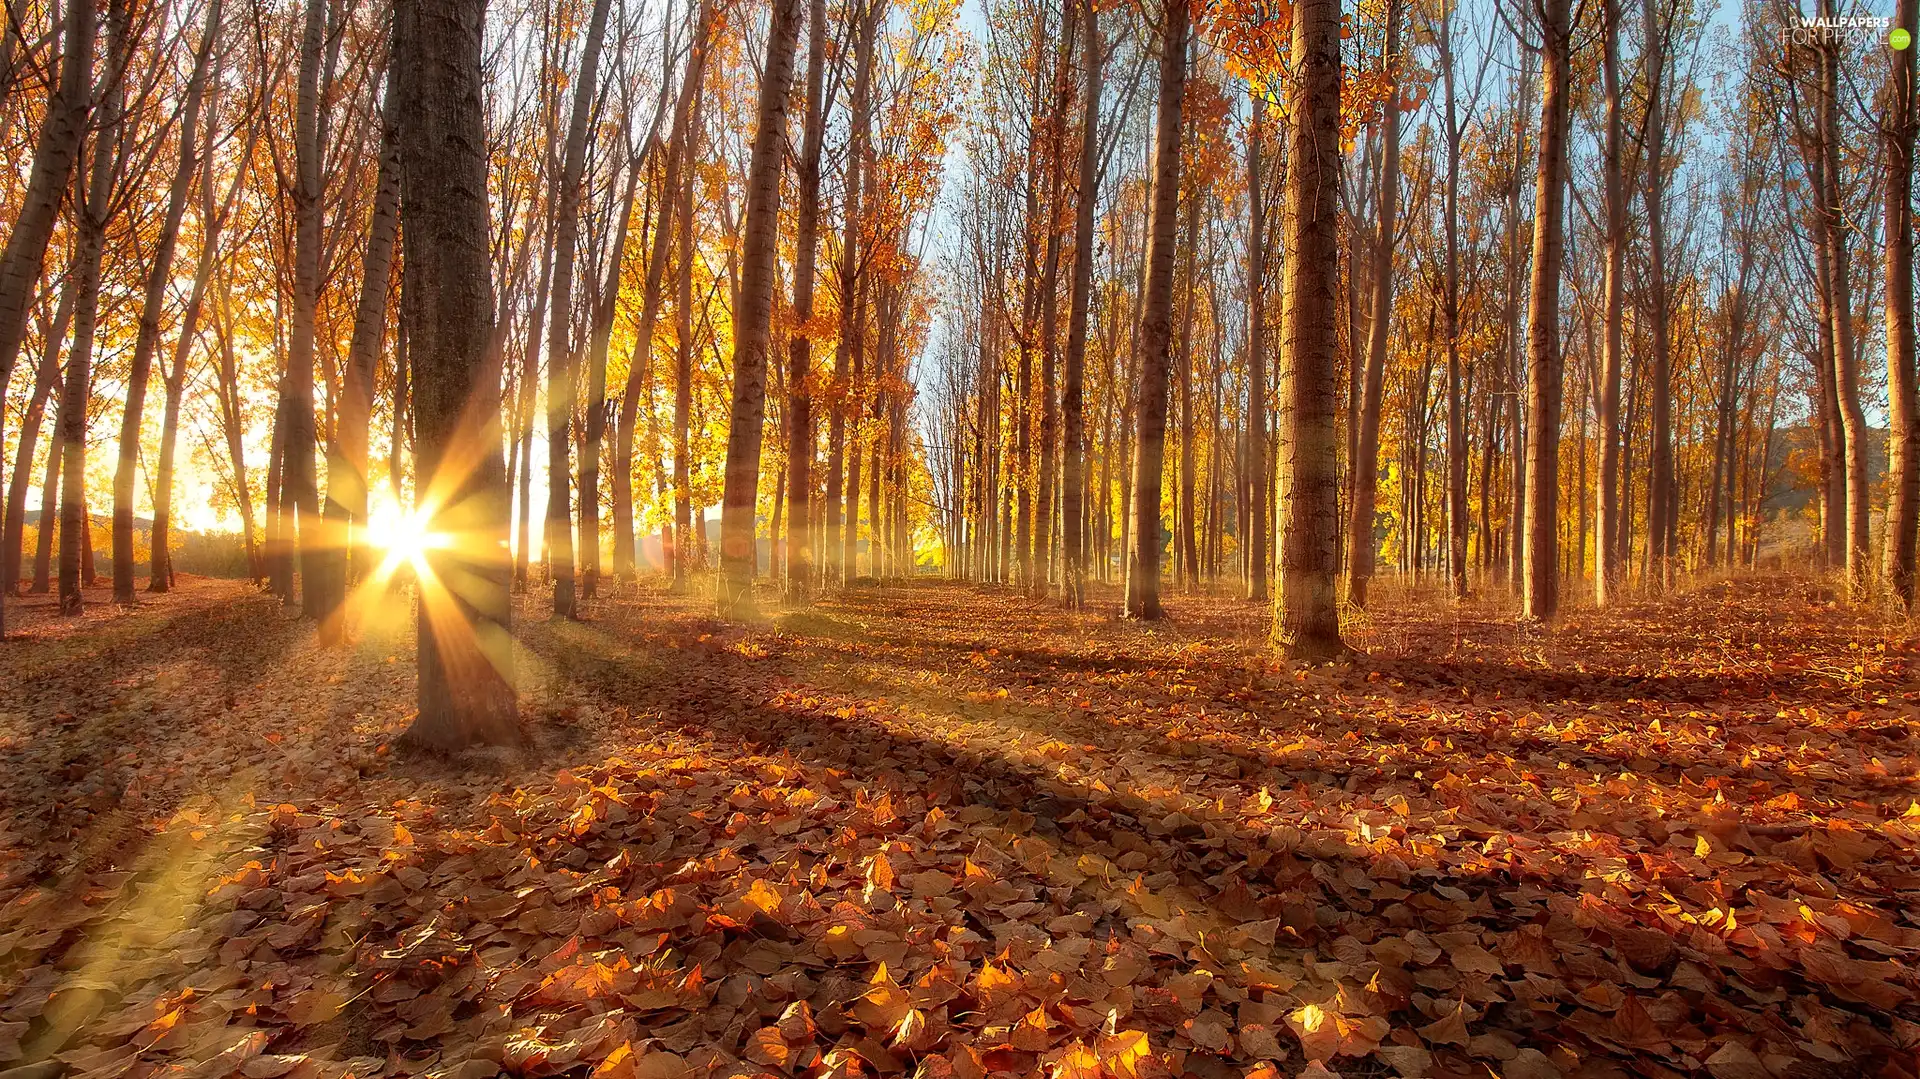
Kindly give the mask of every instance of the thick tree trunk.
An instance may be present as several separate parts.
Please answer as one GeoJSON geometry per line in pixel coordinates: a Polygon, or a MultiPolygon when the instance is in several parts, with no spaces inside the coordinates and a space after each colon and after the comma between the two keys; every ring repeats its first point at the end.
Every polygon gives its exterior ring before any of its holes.
{"type": "Polygon", "coordinates": [[[403,740],[439,752],[477,744],[513,745],[522,741],[515,704],[510,626],[509,494],[502,467],[499,370],[488,359],[493,317],[483,103],[482,40],[487,0],[395,0],[395,66],[407,106],[399,118],[401,213],[413,323],[409,328],[417,479],[433,530],[458,537],[454,543],[427,551],[417,626],[418,714],[403,740]]]}
{"type": "Polygon", "coordinates": [[[752,610],[755,561],[755,520],[764,423],[766,380],[775,279],[781,177],[788,133],[787,115],[801,15],[801,0],[773,0],[766,56],[759,93],[756,125],[748,171],[740,286],[734,339],[732,404],[722,508],[719,604],[722,613],[737,614],[752,610]]]}
{"type": "Polygon", "coordinates": [[[1282,396],[1284,504],[1274,631],[1277,644],[1289,658],[1312,661],[1344,653],[1339,627],[1336,587],[1339,541],[1338,437],[1336,422],[1338,331],[1336,326],[1339,253],[1338,201],[1340,157],[1341,70],[1340,63],[1341,13],[1337,0],[1298,0],[1293,17],[1284,248],[1287,254],[1284,277],[1282,330],[1285,365],[1282,396]]]}
{"type": "Polygon", "coordinates": [[[571,444],[573,415],[577,396],[574,343],[571,338],[573,319],[573,288],[588,127],[596,104],[599,62],[611,0],[593,0],[564,147],[562,165],[555,200],[554,261],[548,347],[547,410],[548,450],[547,561],[553,585],[553,614],[571,619],[578,616],[572,510],[571,444]]]}
{"type": "Polygon", "coordinates": [[[82,603],[81,585],[92,576],[90,566],[82,568],[91,529],[86,504],[86,464],[93,358],[96,342],[105,236],[121,166],[125,160],[125,75],[131,35],[128,0],[112,0],[108,13],[109,57],[103,82],[106,86],[84,188],[74,192],[76,225],[74,338],[66,367],[59,418],[62,441],[58,604],[62,614],[80,614],[82,603]]]}
{"type": "Polygon", "coordinates": [[[91,105],[96,3],[66,3],[62,36],[64,53],[60,60],[60,79],[56,93],[48,103],[38,138],[28,185],[15,214],[0,261],[0,387],[10,381],[24,336],[28,314],[41,281],[46,251],[63,200],[72,182],[75,163],[81,151],[91,105]]]}
{"type": "Polygon", "coordinates": [[[1381,404],[1393,301],[1393,265],[1400,157],[1399,82],[1399,5],[1397,0],[1387,0],[1384,61],[1386,101],[1382,119],[1382,155],[1377,197],[1378,230],[1371,269],[1371,318],[1356,426],[1356,456],[1352,462],[1353,494],[1349,509],[1347,599],[1355,607],[1366,607],[1367,584],[1374,571],[1377,545],[1374,534],[1378,481],[1378,448],[1381,404]]]}
{"type": "MultiPolygon", "coordinates": [[[[1886,522],[1885,570],[1891,590],[1901,604],[1911,610],[1915,599],[1916,534],[1920,532],[1920,405],[1916,400],[1916,352],[1914,319],[1912,189],[1916,120],[1914,106],[1915,68],[1912,47],[1890,51],[1892,71],[1883,137],[1885,144],[1885,309],[1889,398],[1889,495],[1886,522]]],[[[1920,36],[1917,0],[1898,0],[1894,26],[1920,36]]]]}
{"type": "Polygon", "coordinates": [[[1163,18],[1149,226],[1142,305],[1136,397],[1137,432],[1132,471],[1133,519],[1128,554],[1125,616],[1149,621],[1160,619],[1161,511],[1168,395],[1175,247],[1178,214],[1189,11],[1185,0],[1167,0],[1162,5],[1163,18]]]}
{"type": "Polygon", "coordinates": [[[1558,453],[1563,371],[1560,343],[1560,285],[1563,257],[1564,204],[1569,140],[1571,0],[1543,0],[1544,91],[1534,217],[1533,264],[1528,323],[1528,417],[1525,462],[1527,475],[1524,550],[1523,610],[1529,619],[1550,620],[1557,614],[1559,595],[1558,530],[1558,453]]]}

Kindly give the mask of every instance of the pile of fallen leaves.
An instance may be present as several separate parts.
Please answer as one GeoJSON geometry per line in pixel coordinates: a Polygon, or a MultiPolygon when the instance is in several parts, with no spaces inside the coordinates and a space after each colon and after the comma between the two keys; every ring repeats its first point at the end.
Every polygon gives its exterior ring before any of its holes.
{"type": "Polygon", "coordinates": [[[1920,775],[1911,641],[1835,608],[1807,582],[1762,578],[1605,614],[1577,613],[1550,635],[1442,604],[1387,604],[1353,634],[1372,654],[1348,666],[1289,669],[1255,641],[1258,610],[1224,601],[1174,601],[1171,624],[1143,628],[951,585],[869,589],[756,625],[725,625],[653,590],[613,601],[582,625],[523,619],[524,706],[536,745],[525,754],[396,761],[386,743],[407,721],[411,660],[403,618],[369,619],[354,649],[327,652],[267,600],[208,582],[138,611],[35,624],[0,653],[0,762],[12,778],[0,800],[0,1065],[43,1075],[347,1076],[1048,1076],[1063,1079],[1272,1076],[1711,1076],[1726,1079],[1920,1075],[1920,775]]]}

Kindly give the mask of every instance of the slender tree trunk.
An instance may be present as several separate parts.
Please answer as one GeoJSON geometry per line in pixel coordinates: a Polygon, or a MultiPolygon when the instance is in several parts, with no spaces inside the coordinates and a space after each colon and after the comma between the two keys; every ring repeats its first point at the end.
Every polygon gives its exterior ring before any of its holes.
{"type": "Polygon", "coordinates": [[[1247,514],[1242,527],[1247,545],[1247,599],[1263,603],[1269,600],[1267,506],[1266,465],[1268,371],[1266,333],[1266,176],[1261,157],[1262,142],[1267,138],[1265,125],[1267,101],[1263,93],[1255,91],[1250,94],[1252,116],[1247,135],[1247,149],[1249,220],[1248,253],[1248,423],[1246,468],[1247,514]]]}
{"type": "Polygon", "coordinates": [[[145,398],[151,374],[153,356],[158,347],[167,289],[172,282],[172,267],[180,228],[199,163],[199,117],[207,81],[207,74],[217,41],[221,3],[215,0],[208,6],[203,34],[187,89],[178,138],[180,148],[154,253],[148,268],[139,323],[126,386],[113,487],[112,516],[113,593],[117,603],[134,602],[133,505],[141,445],[145,398]]]}
{"type": "Polygon", "coordinates": [[[427,550],[418,614],[418,714],[402,740],[432,750],[447,751],[478,743],[508,745],[523,741],[516,714],[510,629],[511,564],[506,549],[511,502],[502,467],[499,368],[489,361],[493,315],[483,100],[482,38],[487,0],[395,0],[395,53],[406,107],[399,119],[401,214],[413,323],[409,328],[417,473],[433,529],[459,537],[452,545],[427,550]]]}
{"type": "Polygon", "coordinates": [[[781,175],[788,133],[787,115],[802,8],[800,0],[773,0],[768,42],[759,95],[757,119],[747,177],[747,196],[733,360],[733,393],[722,507],[721,568],[718,596],[722,613],[739,614],[752,610],[755,557],[755,518],[763,434],[766,380],[775,279],[781,175]]]}
{"type": "Polygon", "coordinates": [[[1377,199],[1378,229],[1371,270],[1371,314],[1359,412],[1356,418],[1356,455],[1352,463],[1353,489],[1348,526],[1348,601],[1358,608],[1366,606],[1367,584],[1374,571],[1377,545],[1374,534],[1378,479],[1378,448],[1381,402],[1392,311],[1394,234],[1398,197],[1400,143],[1399,98],[1399,6],[1396,0],[1387,0],[1384,60],[1386,101],[1381,123],[1383,147],[1377,199]]]}
{"type": "MultiPolygon", "coordinates": [[[[604,279],[593,305],[588,356],[588,398],[584,425],[585,434],[580,471],[581,537],[580,568],[580,593],[583,598],[596,598],[600,573],[600,531],[599,498],[600,468],[607,421],[607,363],[624,263],[624,254],[643,166],[639,160],[629,162],[626,190],[620,201],[604,279]]],[[[631,467],[616,461],[614,473],[631,467]]]]}
{"type": "Polygon", "coordinates": [[[1149,227],[1141,314],[1139,376],[1136,392],[1137,433],[1132,470],[1133,523],[1129,549],[1125,616],[1144,620],[1160,619],[1161,509],[1167,411],[1175,249],[1181,170],[1181,151],[1189,21],[1188,5],[1180,0],[1168,0],[1162,5],[1163,19],[1149,227]]]}
{"type": "Polygon", "coordinates": [[[1457,601],[1467,597],[1468,539],[1470,528],[1468,494],[1468,405],[1463,384],[1466,378],[1460,347],[1460,275],[1459,198],[1462,126],[1457,116],[1458,106],[1452,28],[1453,6],[1442,11],[1439,34],[1444,97],[1447,152],[1444,198],[1445,261],[1445,312],[1447,340],[1447,516],[1449,543],[1448,572],[1450,596],[1457,601]]]}
{"type": "Polygon", "coordinates": [[[30,594],[48,594],[52,588],[52,553],[58,525],[60,488],[65,454],[63,433],[56,421],[49,442],[49,453],[44,472],[39,520],[37,531],[34,575],[30,594]]]}
{"type": "MultiPolygon", "coordinates": [[[[1860,395],[1858,358],[1855,353],[1847,231],[1849,226],[1844,214],[1838,120],[1840,87],[1838,69],[1841,61],[1837,45],[1828,45],[1821,53],[1820,131],[1819,144],[1823,159],[1821,205],[1829,252],[1827,268],[1831,301],[1833,372],[1844,474],[1844,560],[1850,597],[1857,600],[1864,596],[1871,578],[1869,479],[1867,468],[1867,429],[1860,395]]],[[[1831,17],[1835,14],[1834,0],[1821,0],[1821,14],[1831,17]]]]}
{"type": "MultiPolygon", "coordinates": [[[[1915,71],[1912,47],[1890,51],[1892,73],[1884,128],[1886,329],[1889,396],[1889,496],[1886,523],[1885,571],[1893,594],[1903,606],[1913,609],[1915,597],[1916,534],[1920,532],[1920,405],[1916,400],[1916,353],[1914,317],[1912,191],[1916,120],[1914,107],[1915,71]]],[[[1920,37],[1917,0],[1898,0],[1894,25],[1920,37]]]]}
{"type": "Polygon", "coordinates": [[[1603,74],[1606,99],[1606,129],[1603,153],[1603,194],[1605,202],[1604,341],[1597,416],[1600,442],[1600,465],[1595,528],[1596,534],[1595,603],[1602,608],[1612,603],[1623,578],[1619,548],[1612,538],[1618,533],[1621,512],[1619,407],[1624,360],[1624,261],[1627,242],[1626,195],[1623,165],[1623,109],[1619,75],[1619,42],[1620,0],[1605,0],[1603,74]]]}
{"type": "Polygon", "coordinates": [[[329,459],[328,512],[337,532],[350,542],[347,571],[351,578],[362,577],[371,569],[364,536],[369,522],[369,445],[374,376],[385,339],[395,250],[398,239],[399,190],[397,73],[388,70],[381,125],[381,151],[360,284],[332,454],[329,459]]]}
{"type": "Polygon", "coordinates": [[[1069,496],[1063,508],[1066,560],[1062,577],[1064,603],[1075,609],[1084,604],[1088,524],[1079,493],[1085,481],[1086,464],[1083,451],[1085,435],[1084,398],[1085,364],[1093,268],[1094,218],[1098,180],[1099,110],[1102,74],[1102,42],[1094,0],[1084,0],[1084,92],[1079,169],[1075,214],[1075,247],[1062,401],[1065,458],[1063,464],[1064,484],[1069,496]]]}
{"type": "MultiPolygon", "coordinates": [[[[37,441],[45,417],[46,405],[60,381],[61,346],[71,319],[74,302],[73,275],[63,275],[59,297],[51,321],[43,327],[41,356],[35,373],[35,383],[24,414],[7,492],[3,544],[0,548],[0,597],[11,597],[16,593],[21,577],[24,549],[24,517],[29,475],[33,466],[37,441]]],[[[44,507],[38,531],[44,536],[52,532],[52,522],[44,507]]],[[[58,460],[57,452],[50,459],[50,464],[58,460]]]]}
{"type": "Polygon", "coordinates": [[[821,166],[825,121],[824,79],[827,36],[825,0],[809,0],[807,91],[803,143],[797,168],[798,199],[792,319],[794,326],[789,341],[787,453],[788,546],[786,596],[789,603],[803,603],[807,599],[813,571],[813,536],[811,529],[814,440],[812,409],[812,326],[819,235],[821,166]]]}
{"type": "Polygon", "coordinates": [[[553,193],[557,203],[554,234],[554,261],[548,351],[547,408],[548,450],[547,560],[553,584],[553,614],[571,619],[578,616],[573,525],[571,509],[571,451],[573,414],[577,396],[574,343],[571,338],[573,318],[573,283],[588,129],[596,103],[599,63],[611,0],[593,0],[564,148],[558,189],[553,193]]]}
{"type": "MultiPolygon", "coordinates": [[[[673,509],[677,535],[684,537],[692,534],[690,423],[691,419],[694,345],[692,261],[695,253],[691,215],[694,189],[694,171],[688,169],[678,188],[663,196],[675,200],[674,217],[677,257],[676,296],[675,303],[676,333],[674,419],[673,509]]],[[[687,588],[689,549],[683,540],[676,548],[671,568],[672,587],[677,591],[687,588]]],[[[695,144],[694,123],[690,121],[686,146],[690,151],[695,144]]],[[[698,114],[698,90],[693,115],[698,114]]]]}
{"type": "Polygon", "coordinates": [[[1525,461],[1527,475],[1524,550],[1523,608],[1528,619],[1551,620],[1558,610],[1558,473],[1563,364],[1560,343],[1560,289],[1570,104],[1571,0],[1543,0],[1544,75],[1545,79],[1534,219],[1533,265],[1528,324],[1528,416],[1525,461]]]}
{"type": "MultiPolygon", "coordinates": [[[[294,172],[291,196],[294,221],[293,272],[288,360],[285,378],[288,408],[282,467],[283,546],[298,555],[300,605],[303,615],[322,622],[322,638],[333,638],[335,628],[325,624],[332,607],[327,565],[329,540],[319,514],[314,383],[316,323],[322,283],[323,197],[320,76],[328,0],[306,0],[299,57],[295,107],[294,172]]],[[[291,586],[282,598],[289,606],[295,601],[291,586]]]]}
{"type": "Polygon", "coordinates": [[[1667,77],[1664,48],[1671,28],[1655,0],[1644,0],[1643,24],[1647,42],[1644,57],[1643,81],[1648,96],[1645,156],[1646,173],[1643,191],[1648,233],[1646,300],[1650,314],[1651,360],[1649,395],[1650,439],[1648,449],[1649,485],[1649,586],[1663,590],[1672,581],[1674,552],[1667,541],[1678,511],[1672,425],[1671,303],[1666,276],[1665,201],[1665,104],[1662,89],[1667,77]]]}

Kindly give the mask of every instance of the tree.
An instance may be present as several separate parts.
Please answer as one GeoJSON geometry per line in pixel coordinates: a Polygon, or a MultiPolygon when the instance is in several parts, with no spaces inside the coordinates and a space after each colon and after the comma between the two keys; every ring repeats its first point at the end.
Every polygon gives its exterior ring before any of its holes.
{"type": "Polygon", "coordinates": [[[813,318],[819,234],[821,164],[826,105],[824,98],[826,35],[826,0],[810,0],[808,23],[809,42],[803,141],[797,165],[797,209],[792,317],[794,326],[789,342],[787,433],[788,554],[786,587],[788,602],[804,602],[810,586],[813,570],[811,519],[815,431],[812,416],[812,347],[810,324],[813,318]]]}
{"type": "Polygon", "coordinates": [[[1623,164],[1623,113],[1619,75],[1620,0],[1605,0],[1602,14],[1604,41],[1603,74],[1606,102],[1603,180],[1605,246],[1603,279],[1604,331],[1601,382],[1597,397],[1597,416],[1600,440],[1599,482],[1595,523],[1595,602],[1603,607],[1611,603],[1622,579],[1621,552],[1615,538],[1620,532],[1619,518],[1621,513],[1619,408],[1624,359],[1624,260],[1627,241],[1626,198],[1623,164]]]}
{"type": "Polygon", "coordinates": [[[1560,347],[1560,288],[1564,245],[1563,230],[1570,112],[1571,0],[1542,0],[1539,9],[1543,42],[1545,91],[1543,95],[1534,216],[1533,263],[1528,316],[1528,356],[1525,531],[1523,565],[1523,607],[1528,619],[1549,620],[1557,614],[1559,595],[1558,525],[1559,447],[1563,362],[1560,347]]]}
{"type": "Polygon", "coordinates": [[[1358,608],[1366,605],[1367,583],[1373,572],[1377,545],[1374,534],[1378,477],[1378,448],[1381,402],[1393,298],[1393,270],[1400,157],[1398,0],[1388,0],[1385,10],[1385,46],[1381,62],[1385,77],[1385,99],[1381,121],[1382,155],[1376,208],[1378,221],[1371,273],[1371,317],[1359,412],[1355,418],[1357,455],[1352,464],[1353,488],[1348,526],[1348,601],[1358,608]]]}
{"type": "Polygon", "coordinates": [[[631,578],[636,567],[636,539],[631,470],[640,395],[652,378],[653,335],[661,302],[665,268],[671,251],[673,199],[664,195],[682,190],[681,175],[691,134],[693,105],[703,79],[716,13],[715,0],[701,0],[677,100],[662,173],[661,192],[643,290],[641,310],[635,333],[634,353],[616,422],[614,460],[620,464],[614,469],[611,485],[615,523],[613,559],[615,574],[631,578]]]}
{"type": "Polygon", "coordinates": [[[1269,585],[1268,520],[1266,469],[1267,418],[1266,291],[1266,178],[1260,149],[1267,136],[1265,129],[1266,98],[1264,90],[1255,87],[1250,94],[1251,111],[1246,134],[1249,217],[1248,248],[1247,382],[1248,422],[1246,470],[1247,510],[1243,531],[1248,545],[1246,598],[1258,602],[1267,602],[1269,585]]]}
{"type": "Polygon", "coordinates": [[[1275,640],[1289,658],[1309,661],[1333,658],[1346,650],[1340,636],[1335,587],[1338,552],[1338,437],[1335,424],[1338,336],[1335,322],[1339,259],[1338,199],[1341,95],[1341,18],[1338,0],[1298,0],[1293,15],[1285,209],[1283,312],[1282,474],[1284,504],[1279,553],[1279,584],[1275,599],[1275,640]]]}
{"type": "MultiPolygon", "coordinates": [[[[1901,604],[1911,610],[1915,600],[1916,535],[1920,530],[1920,402],[1916,402],[1916,351],[1914,318],[1912,189],[1916,118],[1914,105],[1915,69],[1912,47],[1889,50],[1891,74],[1882,134],[1884,145],[1885,310],[1889,399],[1889,497],[1886,522],[1885,571],[1891,591],[1901,604]]],[[[1898,0],[1894,27],[1920,37],[1917,0],[1898,0]]]]}
{"type": "MultiPolygon", "coordinates": [[[[369,522],[369,437],[375,373],[386,334],[390,287],[399,226],[398,119],[400,105],[390,60],[380,125],[380,149],[373,202],[363,254],[361,279],[342,387],[335,437],[329,442],[327,516],[337,536],[352,537],[347,559],[354,577],[366,572],[364,534],[369,522]]],[[[348,578],[343,574],[337,582],[343,590],[348,578]]]]}
{"type": "Polygon", "coordinates": [[[511,563],[507,556],[508,491],[501,458],[499,369],[487,361],[493,309],[490,260],[481,56],[486,0],[394,0],[394,65],[407,106],[399,115],[400,212],[412,318],[407,328],[421,509],[430,530],[452,538],[426,552],[417,625],[418,714],[402,740],[425,749],[448,751],[475,744],[515,745],[521,740],[512,685],[510,618],[511,563]]]}
{"type": "MultiPolygon", "coordinates": [[[[292,545],[299,555],[301,612],[307,617],[322,621],[322,638],[337,639],[334,627],[324,623],[333,610],[331,585],[328,579],[331,537],[327,536],[319,513],[314,386],[316,321],[323,279],[324,205],[323,156],[326,143],[320,84],[327,0],[306,0],[300,43],[295,104],[294,167],[290,191],[294,223],[292,290],[287,367],[284,379],[285,431],[281,449],[282,512],[291,509],[292,545]]],[[[290,606],[295,601],[289,574],[282,602],[290,606]]]]}
{"type": "MultiPolygon", "coordinates": [[[[0,389],[9,384],[26,328],[27,315],[42,274],[47,250],[63,195],[71,183],[75,165],[82,148],[92,96],[92,63],[95,29],[95,4],[71,3],[66,4],[59,86],[49,101],[38,137],[29,183],[0,257],[0,389]]],[[[5,637],[4,605],[0,603],[0,637],[5,637]]],[[[11,512],[5,527],[15,527],[11,512]]]]}
{"type": "MultiPolygon", "coordinates": [[[[46,249],[84,141],[91,104],[96,4],[68,3],[65,8],[58,90],[49,101],[38,137],[29,183],[0,256],[0,387],[10,382],[25,332],[28,313],[42,276],[46,249]]],[[[9,15],[7,31],[13,28],[9,15]]]]}
{"type": "Polygon", "coordinates": [[[1162,545],[1161,506],[1167,418],[1175,246],[1178,216],[1189,13],[1186,0],[1166,0],[1161,7],[1160,63],[1144,294],[1141,306],[1139,378],[1135,390],[1137,429],[1132,480],[1134,520],[1128,557],[1125,616],[1156,621],[1162,616],[1159,594],[1162,545]]]}
{"type": "Polygon", "coordinates": [[[157,245],[148,267],[137,334],[127,384],[113,485],[112,526],[114,598],[120,604],[134,601],[133,501],[138,467],[144,405],[154,353],[158,349],[166,290],[171,282],[177,239],[195,177],[199,169],[199,118],[213,54],[218,41],[222,4],[214,0],[208,4],[205,26],[190,78],[178,132],[179,149],[157,245]]]}
{"type": "MultiPolygon", "coordinates": [[[[571,497],[571,450],[573,414],[576,402],[575,353],[571,337],[574,313],[572,295],[588,128],[596,100],[599,62],[611,0],[593,0],[563,152],[563,161],[554,197],[557,203],[553,238],[554,258],[548,353],[547,404],[548,460],[547,550],[553,585],[553,610],[556,617],[578,617],[571,497]]],[[[582,543],[598,543],[597,536],[582,536],[582,543]]]]}
{"type": "Polygon", "coordinates": [[[1078,495],[1084,484],[1084,372],[1093,271],[1094,211],[1098,196],[1098,149],[1102,46],[1094,0],[1084,0],[1084,94],[1075,224],[1075,243],[1062,402],[1064,450],[1063,489],[1068,493],[1062,505],[1065,564],[1062,578],[1065,603],[1076,608],[1082,605],[1088,541],[1083,499],[1078,495]]]}
{"type": "Polygon", "coordinates": [[[787,113],[801,13],[801,0],[773,0],[766,57],[760,87],[756,125],[749,168],[739,299],[733,359],[734,379],[722,508],[719,602],[723,614],[751,611],[755,555],[755,521],[764,418],[782,168],[787,136],[787,113]]]}
{"type": "Polygon", "coordinates": [[[62,447],[60,493],[59,609],[64,614],[78,614],[82,608],[83,553],[91,526],[86,501],[85,468],[94,354],[97,343],[102,267],[107,229],[114,211],[114,195],[130,152],[126,134],[125,75],[132,46],[132,17],[127,0],[113,0],[108,11],[108,54],[97,127],[83,189],[76,189],[75,319],[74,338],[65,371],[59,420],[62,447]]]}

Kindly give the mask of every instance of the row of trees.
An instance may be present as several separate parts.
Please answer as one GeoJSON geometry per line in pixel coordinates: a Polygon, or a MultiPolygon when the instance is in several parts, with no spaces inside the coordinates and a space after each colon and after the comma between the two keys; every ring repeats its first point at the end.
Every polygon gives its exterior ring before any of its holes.
{"type": "Polygon", "coordinates": [[[1812,554],[1845,574],[1853,595],[1913,600],[1910,198],[1911,52],[1888,47],[1888,26],[1844,30],[1832,5],[1807,14],[1778,3],[1754,4],[1738,34],[1711,29],[1711,11],[1682,0],[1584,5],[1581,24],[1547,4],[1495,10],[1381,0],[1347,17],[1335,280],[1334,416],[1293,400],[1306,358],[1287,348],[1303,255],[1267,208],[1299,178],[1302,162],[1276,130],[1291,89],[1238,5],[1214,6],[1197,39],[1173,50],[1175,23],[1120,16],[1098,50],[1076,58],[1074,20],[1057,6],[1008,0],[993,7],[980,107],[965,132],[973,172],[958,192],[948,311],[929,355],[935,389],[927,410],[938,521],[955,573],[1075,598],[1083,575],[1124,579],[1130,613],[1155,613],[1164,552],[1180,587],[1203,590],[1230,574],[1248,597],[1266,598],[1303,490],[1283,463],[1332,451],[1332,477],[1309,517],[1334,519],[1345,601],[1361,607],[1383,551],[1408,575],[1435,574],[1459,597],[1477,582],[1516,593],[1529,617],[1551,618],[1564,580],[1587,580],[1599,605],[1634,587],[1667,588],[1684,572],[1754,564],[1769,526],[1781,547],[1795,544],[1794,490],[1815,492],[1812,554]],[[1071,292],[1055,260],[1093,269],[1089,338],[1065,337],[1065,357],[1088,373],[1056,382],[1054,306],[1071,292]],[[1175,73],[1163,71],[1157,102],[1135,91],[1142,68],[1183,52],[1180,121],[1166,115],[1175,73]],[[1881,495],[1868,464],[1882,436],[1891,462],[1881,495]],[[1175,250],[1170,291],[1161,291],[1154,256],[1175,250]],[[1879,304],[1885,336],[1857,333],[1879,304]],[[1870,359],[1884,354],[1885,399],[1870,359]],[[1101,67],[1136,77],[1102,84],[1101,67]]]}

